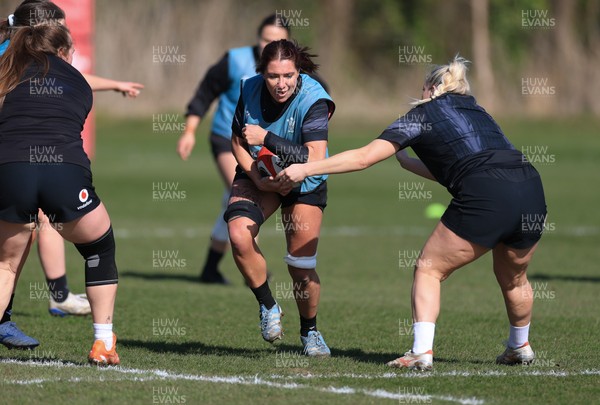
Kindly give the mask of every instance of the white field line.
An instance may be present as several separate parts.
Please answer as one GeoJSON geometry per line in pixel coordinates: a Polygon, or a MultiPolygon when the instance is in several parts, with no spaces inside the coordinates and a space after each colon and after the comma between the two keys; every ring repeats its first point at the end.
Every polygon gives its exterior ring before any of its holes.
{"type": "Polygon", "coordinates": [[[546,371],[540,370],[529,370],[531,369],[517,372],[489,371],[478,372],[460,371],[436,372],[437,371],[427,372],[406,372],[374,374],[333,373],[331,374],[306,374],[284,375],[270,375],[269,378],[274,380],[281,379],[303,379],[307,380],[314,379],[333,379],[337,378],[360,379],[381,379],[404,378],[425,378],[448,377],[508,377],[515,376],[522,377],[530,376],[553,377],[567,377],[587,375],[600,375],[600,370],[592,369],[571,372],[550,370],[546,371]]]}
{"type": "MultiPolygon", "coordinates": [[[[435,399],[466,405],[482,405],[484,401],[475,397],[469,398],[463,398],[445,395],[433,395],[413,394],[387,391],[382,389],[372,390],[348,387],[349,386],[337,387],[332,386],[326,387],[318,387],[292,382],[276,382],[258,377],[238,376],[210,376],[172,373],[162,370],[148,370],[119,367],[100,368],[96,369],[100,372],[125,374],[125,378],[99,378],[103,381],[138,381],[142,382],[158,380],[180,380],[241,385],[256,385],[288,390],[303,389],[309,389],[321,392],[342,395],[351,395],[360,394],[381,399],[402,400],[409,402],[429,401],[435,399]]],[[[13,385],[41,385],[46,383],[66,382],[70,383],[99,381],[96,376],[87,378],[73,377],[67,379],[55,378],[36,378],[29,380],[3,380],[0,384],[13,385]]],[[[0,364],[6,364],[37,367],[66,368],[85,368],[90,369],[90,367],[75,364],[52,361],[46,362],[20,361],[8,359],[0,361],[0,364]]]]}
{"type": "MultiPolygon", "coordinates": [[[[429,227],[419,226],[349,226],[323,227],[321,231],[321,236],[352,237],[377,236],[420,236],[425,237],[429,236],[432,231],[434,226],[429,227]]],[[[177,237],[194,238],[203,237],[210,233],[212,228],[207,226],[201,225],[197,227],[187,227],[183,228],[175,227],[139,228],[132,229],[123,227],[121,228],[115,228],[115,237],[123,239],[156,238],[170,238],[177,237]]],[[[600,235],[600,227],[596,226],[568,226],[545,232],[544,237],[556,235],[574,237],[583,237],[596,236],[600,235]]],[[[274,223],[265,225],[261,229],[261,236],[270,236],[281,235],[283,231],[277,229],[274,223]]]]}

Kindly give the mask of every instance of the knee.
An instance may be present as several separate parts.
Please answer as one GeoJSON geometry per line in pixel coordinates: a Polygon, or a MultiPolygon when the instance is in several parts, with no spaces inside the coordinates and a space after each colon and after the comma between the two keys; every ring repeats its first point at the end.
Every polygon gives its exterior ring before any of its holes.
{"type": "Polygon", "coordinates": [[[227,228],[232,248],[235,251],[241,251],[253,247],[253,242],[254,238],[258,233],[260,226],[264,221],[264,217],[262,212],[258,206],[252,202],[247,200],[240,200],[230,204],[224,213],[223,218],[227,224],[227,228]]]}
{"type": "Polygon", "coordinates": [[[249,221],[235,220],[228,223],[229,238],[233,252],[242,253],[249,250],[253,248],[253,242],[254,238],[252,230],[252,224],[249,223],[249,221]]]}
{"type": "Polygon", "coordinates": [[[87,287],[91,287],[103,285],[118,284],[118,272],[115,260],[116,247],[112,227],[108,227],[110,228],[98,239],[90,243],[78,244],[74,245],[85,260],[85,281],[87,287]]]}
{"type": "Polygon", "coordinates": [[[530,288],[529,282],[527,278],[525,273],[520,273],[516,274],[496,274],[498,283],[499,283],[501,289],[505,291],[510,291],[518,288],[522,289],[526,289],[530,288]]]}
{"type": "Polygon", "coordinates": [[[432,265],[432,261],[429,259],[425,259],[419,258],[416,263],[414,269],[414,276],[416,277],[417,275],[429,277],[434,278],[441,282],[445,281],[451,274],[453,270],[442,270],[432,265]]]}

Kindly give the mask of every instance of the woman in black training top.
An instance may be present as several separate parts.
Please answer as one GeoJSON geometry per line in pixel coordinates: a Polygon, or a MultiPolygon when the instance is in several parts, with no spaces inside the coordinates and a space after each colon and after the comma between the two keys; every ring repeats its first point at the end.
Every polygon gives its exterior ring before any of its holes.
{"type": "Polygon", "coordinates": [[[11,44],[0,61],[0,191],[0,308],[1,312],[7,307],[18,267],[27,258],[38,209],[42,209],[53,222],[63,237],[73,243],[85,259],[86,292],[90,302],[94,325],[95,341],[88,360],[95,364],[120,364],[116,350],[116,337],[112,331],[113,314],[118,278],[115,260],[115,244],[109,216],[95,192],[89,161],[83,149],[81,130],[92,105],[92,90],[81,74],[70,65],[74,51],[70,34],[66,27],[56,24],[17,28],[11,38],[11,44]]]}

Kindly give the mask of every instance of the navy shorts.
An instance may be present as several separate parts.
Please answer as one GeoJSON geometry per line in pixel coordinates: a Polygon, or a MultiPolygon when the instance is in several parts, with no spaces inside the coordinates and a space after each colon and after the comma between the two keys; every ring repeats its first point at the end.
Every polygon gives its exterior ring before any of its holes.
{"type": "Polygon", "coordinates": [[[469,175],[462,179],[455,195],[440,221],[460,237],[471,242],[491,249],[501,242],[514,249],[524,249],[532,247],[541,238],[547,212],[543,188],[538,172],[531,165],[520,168],[489,169],[485,171],[469,175]]]}
{"type": "Polygon", "coordinates": [[[79,218],[92,211],[99,206],[100,200],[96,194],[92,181],[92,173],[84,167],[75,164],[37,165],[26,162],[0,164],[0,219],[12,223],[31,223],[37,220],[38,208],[42,209],[52,223],[67,223],[79,218]]]}
{"type": "Polygon", "coordinates": [[[211,151],[214,159],[216,160],[219,154],[226,153],[232,153],[231,140],[217,134],[211,132],[209,139],[210,143],[211,151]]]}

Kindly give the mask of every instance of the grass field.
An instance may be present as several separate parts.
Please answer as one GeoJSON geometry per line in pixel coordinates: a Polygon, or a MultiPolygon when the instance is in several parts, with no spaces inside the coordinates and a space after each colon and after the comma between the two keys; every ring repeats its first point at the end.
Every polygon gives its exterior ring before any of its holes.
{"type": "MultiPolygon", "coordinates": [[[[93,166],[97,191],[109,209],[116,230],[120,279],[115,320],[121,366],[107,369],[90,368],[85,361],[93,339],[91,318],[53,318],[48,315],[44,280],[37,257],[32,254],[22,275],[15,302],[13,318],[22,329],[43,343],[31,353],[0,349],[1,403],[126,403],[131,404],[186,403],[190,404],[297,403],[453,403],[470,404],[549,403],[590,404],[600,397],[600,367],[598,354],[599,308],[600,217],[598,213],[598,121],[501,121],[506,132],[517,148],[527,148],[543,177],[549,209],[548,228],[529,272],[535,295],[534,315],[530,339],[538,357],[537,364],[525,368],[496,366],[493,360],[502,350],[509,326],[488,256],[455,273],[442,287],[442,313],[436,331],[434,372],[424,373],[389,370],[383,365],[411,347],[410,294],[413,260],[436,222],[423,216],[424,207],[433,202],[448,203],[450,198],[445,189],[401,170],[392,159],[361,173],[334,176],[329,183],[330,192],[319,249],[319,272],[323,286],[318,324],[333,352],[330,359],[310,359],[300,356],[298,315],[290,295],[290,281],[282,259],[285,252],[284,235],[274,217],[263,225],[260,242],[274,276],[271,288],[284,310],[285,339],[271,347],[260,338],[257,306],[228,254],[221,269],[234,283],[229,287],[204,286],[195,282],[207,248],[208,235],[218,210],[222,188],[208,150],[205,125],[191,160],[184,163],[174,154],[178,131],[153,131],[152,121],[116,121],[101,118],[98,123],[97,157],[93,166]],[[401,189],[420,189],[421,193],[400,193],[401,189]],[[171,193],[153,193],[158,187],[171,193]]],[[[377,135],[389,123],[361,124],[334,120],[330,141],[330,153],[362,145],[377,135]]],[[[83,292],[82,261],[73,247],[67,246],[70,287],[76,292],[83,292]]]]}

